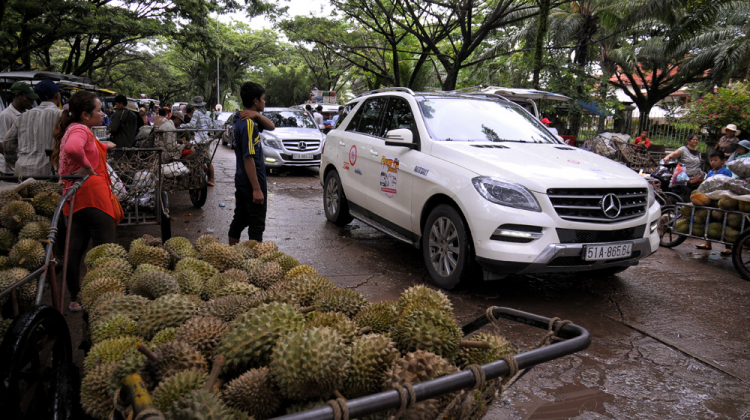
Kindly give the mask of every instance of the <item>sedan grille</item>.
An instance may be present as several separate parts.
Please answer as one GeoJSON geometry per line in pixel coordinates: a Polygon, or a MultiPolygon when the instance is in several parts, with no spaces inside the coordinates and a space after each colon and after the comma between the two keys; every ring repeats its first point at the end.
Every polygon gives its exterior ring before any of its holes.
{"type": "Polygon", "coordinates": [[[623,188],[619,189],[551,189],[547,191],[548,196],[558,215],[565,220],[578,222],[599,223],[613,223],[636,218],[645,214],[647,210],[648,192],[646,188],[623,188]],[[619,213],[612,209],[612,203],[619,204],[619,213]],[[603,202],[609,211],[605,213],[603,202]]]}
{"type": "Polygon", "coordinates": [[[286,150],[293,152],[312,152],[316,150],[320,147],[320,140],[283,140],[283,145],[286,150]],[[304,145],[304,149],[300,147],[304,145]]]}

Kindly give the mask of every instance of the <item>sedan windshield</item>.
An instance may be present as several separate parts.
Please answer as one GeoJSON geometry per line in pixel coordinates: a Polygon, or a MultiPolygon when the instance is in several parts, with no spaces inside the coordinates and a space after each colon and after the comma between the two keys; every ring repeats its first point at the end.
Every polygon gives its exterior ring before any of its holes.
{"type": "Polygon", "coordinates": [[[545,128],[539,121],[516,105],[493,100],[466,98],[428,98],[419,102],[426,126],[432,138],[438,141],[474,141],[548,143],[560,143],[558,139],[545,128]]]}
{"type": "Polygon", "coordinates": [[[287,111],[273,111],[264,113],[266,117],[270,119],[274,124],[276,128],[284,127],[301,128],[309,128],[318,129],[318,128],[312,119],[303,112],[287,111]]]}

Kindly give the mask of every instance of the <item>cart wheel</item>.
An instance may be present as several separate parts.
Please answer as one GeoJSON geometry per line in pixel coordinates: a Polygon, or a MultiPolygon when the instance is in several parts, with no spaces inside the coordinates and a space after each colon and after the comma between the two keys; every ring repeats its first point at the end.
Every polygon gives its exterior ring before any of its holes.
{"type": "Polygon", "coordinates": [[[10,327],[0,347],[0,405],[3,410],[3,418],[32,419],[48,418],[49,411],[53,408],[48,402],[54,398],[54,394],[63,390],[54,391],[55,375],[62,366],[72,362],[72,351],[70,334],[64,317],[55,308],[48,306],[35,306],[19,315],[10,327]]]}
{"type": "Polygon", "coordinates": [[[735,268],[743,279],[750,281],[750,230],[747,230],[741,234],[734,244],[732,256],[732,261],[735,268]]]}
{"type": "MultiPolygon", "coordinates": [[[[168,213],[160,212],[160,219],[161,237],[163,242],[165,242],[171,238],[171,220],[168,213]]],[[[169,203],[168,194],[166,191],[162,191],[162,205],[165,210],[169,210],[169,203]]]]}
{"type": "Polygon", "coordinates": [[[205,203],[207,199],[208,186],[206,178],[203,179],[202,187],[197,189],[190,189],[189,191],[190,199],[194,207],[201,208],[205,203]]]}
{"type": "Polygon", "coordinates": [[[80,397],[80,376],[78,367],[71,363],[67,363],[59,366],[55,369],[50,387],[49,404],[49,412],[47,418],[54,420],[72,420],[81,418],[81,411],[79,403],[80,397]]]}
{"type": "Polygon", "coordinates": [[[674,221],[682,218],[682,216],[679,212],[677,206],[665,206],[661,208],[661,216],[658,223],[658,230],[660,241],[660,246],[670,248],[681,245],[688,237],[680,235],[673,231],[672,226],[674,221]]]}

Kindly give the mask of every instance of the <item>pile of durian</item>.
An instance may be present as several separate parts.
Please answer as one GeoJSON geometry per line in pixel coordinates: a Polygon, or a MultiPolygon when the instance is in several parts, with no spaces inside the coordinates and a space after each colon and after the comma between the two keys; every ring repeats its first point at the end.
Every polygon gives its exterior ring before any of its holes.
{"type": "MultiPolygon", "coordinates": [[[[295,258],[279,251],[273,242],[246,241],[230,247],[212,236],[203,234],[194,244],[179,236],[163,243],[149,235],[132,241],[129,251],[114,243],[95,247],[84,257],[88,272],[83,281],[79,300],[88,315],[92,347],[85,359],[80,402],[86,413],[97,419],[108,419],[124,377],[137,372],[142,377],[157,409],[168,419],[263,419],[323,406],[336,395],[351,399],[391,389],[396,385],[414,384],[450,374],[468,365],[489,363],[513,352],[511,344],[498,335],[483,333],[469,339],[486,342],[483,349],[467,346],[454,317],[451,303],[444,293],[419,285],[406,290],[396,302],[369,303],[359,291],[339,287],[308,265],[300,265],[295,258]],[[224,358],[218,382],[206,385],[213,363],[224,358]]],[[[419,403],[401,417],[412,419],[434,419],[450,400],[443,398],[419,403]]]]}
{"type": "Polygon", "coordinates": [[[717,240],[723,240],[727,242],[735,242],[741,233],[744,215],[736,213],[729,213],[733,211],[750,212],[750,203],[729,197],[723,197],[718,200],[712,200],[705,194],[696,190],[691,193],[690,199],[695,209],[690,206],[680,206],[680,212],[683,218],[677,221],[675,227],[677,232],[717,240]],[[693,218],[692,231],[690,224],[693,218]],[[722,239],[722,230],[724,235],[722,239]]]}
{"type": "MultiPolygon", "coordinates": [[[[0,191],[0,291],[4,290],[25,277],[32,271],[42,266],[45,259],[45,248],[50,230],[51,218],[61,199],[61,184],[36,180],[26,182],[11,190],[0,191]]],[[[37,285],[33,280],[17,289],[16,294],[20,308],[32,305],[36,297],[37,285]]],[[[12,322],[12,319],[0,319],[0,341],[12,322]]],[[[11,297],[7,296],[0,300],[0,306],[5,305],[11,297]]]]}

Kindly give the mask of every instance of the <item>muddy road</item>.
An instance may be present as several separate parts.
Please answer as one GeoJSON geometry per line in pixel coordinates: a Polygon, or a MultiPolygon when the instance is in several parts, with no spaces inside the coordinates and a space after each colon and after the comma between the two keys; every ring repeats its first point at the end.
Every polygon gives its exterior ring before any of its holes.
{"type": "MultiPolygon", "coordinates": [[[[717,247],[712,251],[697,250],[690,240],[672,250],[663,248],[640,264],[616,276],[596,278],[584,275],[562,276],[516,276],[493,282],[480,282],[458,292],[449,292],[460,325],[480,315],[490,306],[505,306],[546,316],[570,320],[590,330],[593,344],[586,351],[538,366],[521,379],[489,411],[485,419],[687,419],[750,419],[750,330],[747,319],[750,308],[750,282],[742,280],[734,270],[730,258],[720,257],[717,247]]],[[[265,239],[275,241],[281,250],[310,265],[342,287],[356,288],[372,302],[395,299],[408,286],[429,283],[419,251],[356,221],[342,229],[327,222],[323,213],[322,191],[315,168],[277,171],[269,175],[269,208],[265,239]]],[[[234,151],[220,145],[215,161],[217,186],[209,189],[208,201],[202,209],[192,208],[186,191],[170,194],[173,235],[194,239],[208,231],[225,240],[234,205],[234,151]]],[[[544,331],[504,322],[502,333],[523,350],[533,346],[544,331]]],[[[158,226],[118,227],[118,241],[124,245],[146,232],[158,236],[158,226]]],[[[81,314],[65,314],[74,324],[81,314]]]]}

